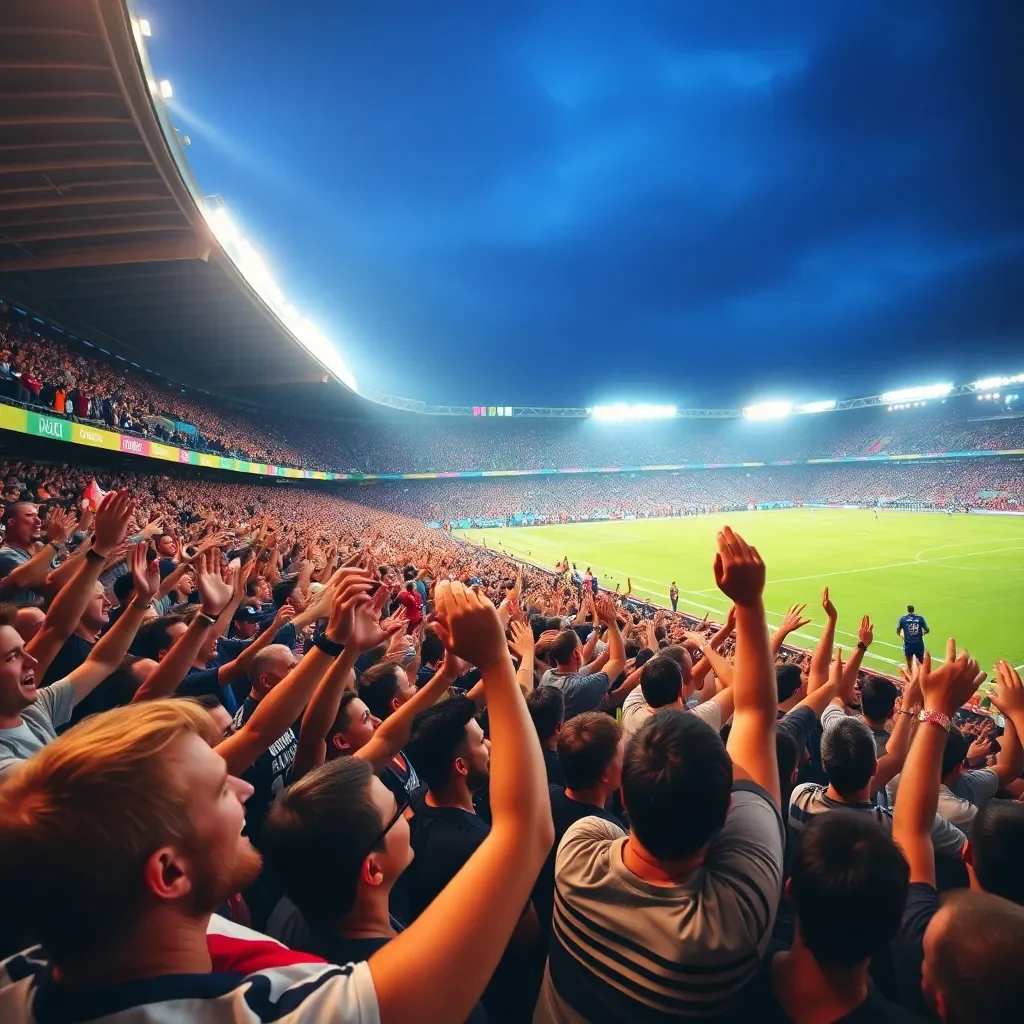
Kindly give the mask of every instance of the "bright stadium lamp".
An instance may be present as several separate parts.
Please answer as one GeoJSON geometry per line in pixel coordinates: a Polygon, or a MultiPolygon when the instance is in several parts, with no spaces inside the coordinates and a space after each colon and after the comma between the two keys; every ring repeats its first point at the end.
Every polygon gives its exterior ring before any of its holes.
{"type": "Polygon", "coordinates": [[[912,402],[924,399],[944,398],[953,390],[954,384],[948,383],[896,390],[883,393],[880,398],[883,403],[894,402],[912,402]]]}
{"type": "Polygon", "coordinates": [[[160,81],[159,86],[160,94],[163,99],[168,100],[173,97],[173,89],[169,80],[165,79],[160,81]]]}
{"type": "Polygon", "coordinates": [[[757,421],[785,419],[793,409],[793,403],[784,401],[769,401],[744,407],[743,414],[746,419],[757,421]]]}
{"type": "Polygon", "coordinates": [[[146,19],[139,19],[139,28],[142,36],[147,38],[151,37],[152,33],[150,22],[146,19]]]}
{"type": "Polygon", "coordinates": [[[592,407],[591,414],[594,419],[605,421],[651,420],[674,418],[678,414],[675,405],[664,405],[615,403],[608,405],[599,405],[592,407]]]}
{"type": "Polygon", "coordinates": [[[972,386],[976,389],[982,391],[986,391],[1012,384],[1024,382],[1024,374],[1018,374],[1018,375],[1006,377],[992,377],[973,382],[972,386]]]}
{"type": "Polygon", "coordinates": [[[827,400],[801,404],[796,407],[796,412],[808,414],[811,413],[818,413],[835,410],[837,403],[835,400],[827,400]]]}

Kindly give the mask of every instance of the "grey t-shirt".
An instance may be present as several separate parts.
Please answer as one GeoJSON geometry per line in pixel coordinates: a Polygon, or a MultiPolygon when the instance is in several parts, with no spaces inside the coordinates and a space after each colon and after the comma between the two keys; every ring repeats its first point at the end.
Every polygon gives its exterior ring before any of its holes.
{"type": "MultiPolygon", "coordinates": [[[[8,545],[2,545],[0,549],[0,579],[4,578],[14,570],[30,561],[32,557],[30,553],[22,549],[8,545]]],[[[2,593],[2,600],[20,606],[37,606],[42,603],[43,597],[31,590],[24,589],[2,593]]]]}
{"type": "Polygon", "coordinates": [[[599,706],[604,695],[608,692],[609,680],[607,673],[601,672],[586,674],[577,673],[561,674],[554,669],[550,669],[541,676],[540,685],[548,685],[557,687],[562,691],[565,705],[564,721],[584,712],[596,710],[599,706]]]}
{"type": "MultiPolygon", "coordinates": [[[[651,709],[644,699],[642,689],[638,686],[626,696],[622,709],[622,723],[625,738],[627,742],[658,709],[651,709]]],[[[713,700],[691,707],[687,706],[687,712],[701,719],[717,732],[721,730],[722,724],[721,707],[713,700]]]]}
{"type": "Polygon", "coordinates": [[[39,690],[37,700],[21,712],[22,722],[16,728],[0,729],[0,777],[15,765],[28,758],[56,739],[56,728],[66,724],[70,719],[74,708],[75,692],[72,684],[66,678],[39,690]]]}
{"type": "MultiPolygon", "coordinates": [[[[940,785],[937,813],[952,825],[969,836],[977,811],[997,794],[999,787],[998,777],[994,771],[988,768],[962,772],[954,781],[951,787],[940,785]]],[[[896,775],[887,786],[890,801],[894,804],[896,799],[900,782],[900,775],[896,775]]]]}
{"type": "Polygon", "coordinates": [[[763,789],[742,780],[735,784],[725,825],[708,845],[704,861],[684,883],[668,886],[651,885],[629,870],[622,859],[627,834],[613,823],[598,817],[585,817],[568,828],[556,854],[553,932],[550,955],[533,1022],[642,1021],[659,1015],[705,1019],[729,1012],[754,975],[770,938],[780,894],[783,853],[783,828],[779,812],[763,789]]]}

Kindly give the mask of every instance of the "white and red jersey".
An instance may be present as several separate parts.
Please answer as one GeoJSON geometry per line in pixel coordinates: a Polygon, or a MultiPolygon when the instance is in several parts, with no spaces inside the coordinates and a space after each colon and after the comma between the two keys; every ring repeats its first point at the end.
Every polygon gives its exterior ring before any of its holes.
{"type": "Polygon", "coordinates": [[[379,1024],[378,1002],[367,962],[336,967],[308,954],[295,952],[268,937],[215,915],[208,926],[208,943],[214,970],[208,974],[169,975],[93,990],[68,990],[53,981],[50,963],[39,946],[0,962],[0,1020],[7,1024],[64,1024],[96,1020],[108,1024],[263,1024],[297,1024],[310,1021],[352,1024],[379,1024]]]}

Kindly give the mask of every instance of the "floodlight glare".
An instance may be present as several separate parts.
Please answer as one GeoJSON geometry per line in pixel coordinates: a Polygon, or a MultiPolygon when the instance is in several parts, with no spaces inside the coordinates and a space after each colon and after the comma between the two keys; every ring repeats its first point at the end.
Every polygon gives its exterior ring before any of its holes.
{"type": "Polygon", "coordinates": [[[786,418],[793,409],[793,403],[784,401],[770,401],[756,404],[743,408],[744,417],[751,420],[772,420],[786,418]]]}
{"type": "Polygon", "coordinates": [[[1018,374],[1018,375],[1006,377],[992,377],[973,382],[972,386],[978,390],[985,391],[1011,384],[1024,382],[1024,374],[1018,374]]]}
{"type": "Polygon", "coordinates": [[[159,85],[160,93],[163,99],[167,100],[173,98],[173,90],[170,81],[165,79],[160,82],[159,85]]]}
{"type": "Polygon", "coordinates": [[[142,36],[147,37],[151,37],[152,34],[150,22],[146,19],[140,19],[139,26],[142,36]]]}
{"type": "Polygon", "coordinates": [[[796,411],[799,413],[817,413],[834,410],[837,404],[836,400],[828,400],[802,404],[797,406],[796,411]]]}
{"type": "Polygon", "coordinates": [[[593,419],[608,421],[668,419],[677,416],[677,408],[673,405],[632,404],[616,403],[609,405],[599,405],[592,408],[591,412],[593,419]]]}
{"type": "Polygon", "coordinates": [[[953,389],[954,384],[937,384],[913,388],[901,389],[884,393],[880,396],[883,403],[892,402],[911,402],[916,400],[934,398],[942,398],[948,395],[953,389]]]}

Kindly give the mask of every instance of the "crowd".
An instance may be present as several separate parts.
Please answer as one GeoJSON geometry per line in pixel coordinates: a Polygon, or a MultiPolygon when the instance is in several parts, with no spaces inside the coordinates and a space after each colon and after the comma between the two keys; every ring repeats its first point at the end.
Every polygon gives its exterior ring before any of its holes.
{"type": "Polygon", "coordinates": [[[607,423],[585,419],[444,417],[389,413],[365,405],[361,417],[330,422],[230,405],[215,396],[186,389],[44,328],[37,321],[4,314],[0,307],[0,397],[181,446],[298,468],[375,473],[523,470],[788,461],[881,455],[1024,449],[1024,416],[998,412],[999,407],[967,397],[925,407],[888,412],[884,407],[821,415],[797,416],[781,422],[750,422],[740,419],[681,419],[651,423],[607,423]]]}
{"type": "Polygon", "coordinates": [[[1010,510],[1024,507],[1024,459],[991,459],[932,462],[925,465],[900,462],[753,469],[571,475],[450,480],[381,482],[346,490],[365,503],[434,521],[486,520],[531,515],[554,521],[590,519],[599,516],[669,516],[713,508],[733,509],[761,503],[832,504],[866,504],[883,506],[1010,510]]]}
{"type": "MultiPolygon", "coordinates": [[[[0,607],[0,868],[5,922],[0,947],[0,1020],[142,1022],[454,1021],[623,1022],[677,1019],[820,1022],[1013,1020],[1024,991],[1018,960],[1024,949],[1024,684],[1011,664],[996,665],[992,701],[1004,725],[964,708],[986,675],[953,639],[893,680],[861,671],[875,629],[847,608],[858,642],[843,652],[834,643],[840,613],[826,591],[813,614],[798,606],[770,633],[762,597],[772,566],[728,527],[708,554],[709,574],[733,608],[721,624],[642,607],[560,567],[533,569],[424,526],[431,498],[408,517],[382,488],[337,492],[190,478],[93,474],[77,466],[5,464],[0,607]],[[814,618],[821,642],[806,656],[785,641],[814,618]]],[[[907,488],[916,469],[902,469],[873,488],[907,488]]],[[[981,490],[990,462],[967,467],[981,490]]],[[[840,487],[825,469],[813,487],[840,487]]]]}

